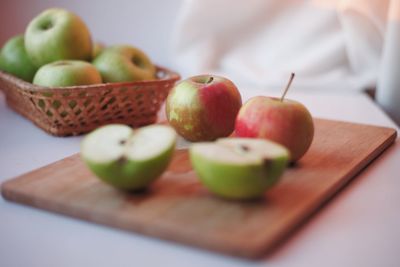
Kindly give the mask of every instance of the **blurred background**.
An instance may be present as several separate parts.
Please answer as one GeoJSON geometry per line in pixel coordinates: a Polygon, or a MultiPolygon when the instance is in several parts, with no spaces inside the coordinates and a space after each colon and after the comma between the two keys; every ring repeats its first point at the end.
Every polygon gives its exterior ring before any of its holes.
{"type": "Polygon", "coordinates": [[[88,25],[94,41],[99,41],[107,45],[118,44],[131,44],[144,50],[156,63],[177,70],[184,77],[207,72],[226,76],[235,82],[241,90],[263,89],[266,93],[281,90],[291,72],[296,72],[296,79],[291,90],[308,91],[320,91],[344,93],[359,93],[368,90],[382,108],[399,124],[400,116],[400,56],[398,49],[400,45],[400,0],[253,0],[241,1],[219,0],[136,0],[90,1],[2,0],[0,6],[0,21],[1,25],[0,40],[1,45],[9,38],[24,31],[30,20],[42,11],[50,7],[64,7],[78,14],[88,25]]]}
{"type": "Polygon", "coordinates": [[[45,0],[0,0],[0,23],[1,27],[0,36],[0,44],[2,45],[9,38],[19,33],[23,33],[26,27],[31,20],[45,9],[52,7],[60,7],[65,8],[79,15],[87,25],[92,34],[92,40],[102,42],[107,45],[118,44],[132,44],[142,49],[158,64],[170,67],[172,61],[168,54],[170,49],[169,44],[175,21],[183,0],[170,0],[166,1],[154,0],[130,0],[97,1],[63,0],[53,1],[45,0]]]}

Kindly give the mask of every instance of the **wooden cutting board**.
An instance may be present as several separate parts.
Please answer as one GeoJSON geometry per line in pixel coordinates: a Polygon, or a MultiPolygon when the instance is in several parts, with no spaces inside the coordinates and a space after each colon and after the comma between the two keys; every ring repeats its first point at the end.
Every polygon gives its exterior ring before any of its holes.
{"type": "Polygon", "coordinates": [[[395,141],[397,132],[393,129],[326,120],[315,119],[316,133],[311,149],[300,162],[286,171],[280,183],[268,192],[262,200],[244,202],[223,200],[212,195],[200,184],[191,168],[186,150],[176,151],[174,159],[166,173],[146,192],[131,194],[118,191],[99,181],[90,173],[77,154],[5,182],[1,188],[4,198],[13,201],[97,223],[208,249],[240,256],[255,258],[262,256],[296,228],[302,222],[318,209],[352,178],[395,141]]]}

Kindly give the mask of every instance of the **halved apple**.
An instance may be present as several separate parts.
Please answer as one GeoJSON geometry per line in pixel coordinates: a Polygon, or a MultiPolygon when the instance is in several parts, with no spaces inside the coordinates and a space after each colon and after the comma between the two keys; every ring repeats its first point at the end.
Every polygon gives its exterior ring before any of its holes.
{"type": "Polygon", "coordinates": [[[288,163],[289,159],[289,151],[284,147],[271,141],[261,139],[243,138],[223,138],[213,142],[198,143],[191,146],[190,151],[190,156],[193,168],[204,185],[212,192],[220,196],[231,199],[249,199],[261,197],[267,189],[274,185],[282,174],[288,163]]]}
{"type": "Polygon", "coordinates": [[[86,136],[82,142],[81,147],[81,156],[92,172],[102,180],[107,183],[117,188],[127,190],[139,190],[146,187],[163,173],[167,167],[172,157],[175,148],[176,140],[176,133],[172,127],[161,125],[153,125],[140,128],[135,130],[125,125],[114,124],[101,127],[86,136]]]}

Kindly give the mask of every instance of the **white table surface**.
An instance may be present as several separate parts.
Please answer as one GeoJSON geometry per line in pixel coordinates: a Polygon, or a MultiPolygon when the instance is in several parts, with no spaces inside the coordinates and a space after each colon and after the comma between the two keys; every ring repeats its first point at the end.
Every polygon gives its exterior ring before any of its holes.
{"type": "MultiPolygon", "coordinates": [[[[400,266],[400,146],[398,141],[363,172],[309,221],[297,231],[277,250],[272,254],[259,261],[252,261],[231,257],[106,227],[8,202],[0,197],[0,266],[8,267],[19,266],[114,266],[230,266],[372,266],[400,266]]],[[[0,182],[63,158],[79,151],[80,137],[59,138],[50,136],[8,108],[4,101],[4,96],[0,91],[0,182]]],[[[314,93],[310,94],[290,93],[290,97],[303,102],[316,117],[350,121],[392,127],[397,127],[369,98],[362,94],[342,95],[314,93]]],[[[245,93],[244,99],[257,92],[245,93]]]]}

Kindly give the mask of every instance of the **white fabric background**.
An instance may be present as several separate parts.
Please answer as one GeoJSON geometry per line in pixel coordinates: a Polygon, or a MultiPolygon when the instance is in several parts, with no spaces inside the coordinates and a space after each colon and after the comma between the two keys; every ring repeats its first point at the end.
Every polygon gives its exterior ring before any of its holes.
{"type": "MultiPolygon", "coordinates": [[[[291,72],[296,72],[296,79],[291,90],[317,90],[356,91],[376,86],[381,76],[385,81],[379,83],[382,93],[378,93],[378,99],[385,107],[397,105],[400,100],[399,63],[399,45],[393,45],[395,41],[399,43],[400,29],[398,25],[400,9],[399,0],[250,0],[242,1],[220,0],[188,0],[183,3],[173,37],[173,57],[183,77],[200,73],[216,73],[227,76],[240,86],[241,90],[262,89],[266,91],[282,89],[291,72]],[[389,40],[393,41],[391,46],[385,43],[389,40]]],[[[392,113],[400,115],[400,111],[394,107],[392,113]]]]}
{"type": "Polygon", "coordinates": [[[400,0],[220,0],[140,0],[136,1],[120,0],[99,3],[94,1],[60,0],[56,2],[47,0],[30,0],[28,6],[24,0],[0,0],[0,24],[5,25],[0,32],[0,43],[2,44],[13,35],[23,32],[28,22],[41,11],[52,6],[63,7],[75,12],[83,18],[91,30],[94,39],[108,44],[127,43],[133,44],[141,48],[152,57],[157,64],[173,68],[182,74],[183,78],[204,72],[220,73],[230,78],[239,85],[241,90],[261,89],[268,94],[275,89],[274,95],[278,95],[293,70],[297,75],[291,90],[316,90],[324,92],[357,92],[364,88],[378,86],[377,95],[378,102],[400,125],[400,52],[400,0]],[[168,46],[172,42],[172,49],[168,46]]]}

